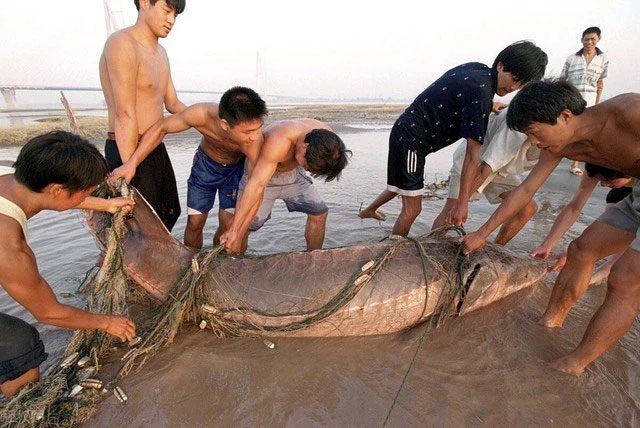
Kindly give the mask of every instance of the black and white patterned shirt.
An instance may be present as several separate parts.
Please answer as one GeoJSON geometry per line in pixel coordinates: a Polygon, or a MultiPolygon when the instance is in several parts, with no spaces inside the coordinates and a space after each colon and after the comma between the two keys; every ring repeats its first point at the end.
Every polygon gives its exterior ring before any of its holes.
{"type": "Polygon", "coordinates": [[[419,143],[425,154],[437,151],[453,143],[461,138],[469,138],[483,143],[496,88],[496,76],[490,67],[480,63],[473,62],[458,66],[448,71],[421,93],[396,121],[393,130],[400,139],[419,143]]]}

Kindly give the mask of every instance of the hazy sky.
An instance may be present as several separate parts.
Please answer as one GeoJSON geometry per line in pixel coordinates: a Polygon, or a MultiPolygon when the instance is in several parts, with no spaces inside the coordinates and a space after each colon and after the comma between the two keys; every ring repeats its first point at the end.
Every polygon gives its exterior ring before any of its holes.
{"type": "MultiPolygon", "coordinates": [[[[224,90],[238,84],[252,86],[256,83],[256,51],[261,50],[266,70],[267,93],[326,98],[387,97],[411,100],[432,81],[449,68],[463,62],[480,61],[490,65],[498,52],[510,42],[531,38],[549,54],[548,75],[557,75],[567,55],[579,49],[582,29],[595,24],[602,28],[603,38],[599,45],[608,55],[611,63],[605,90],[606,98],[622,92],[640,91],[640,74],[635,64],[640,56],[640,9],[637,0],[533,1],[390,1],[326,0],[318,2],[294,0],[253,1],[187,0],[187,6],[168,38],[161,42],[168,50],[175,86],[184,89],[224,90]]],[[[99,86],[97,64],[106,36],[103,0],[0,0],[0,84],[70,85],[99,86]]],[[[137,14],[132,0],[121,0],[125,24],[133,24],[137,14]]]]}

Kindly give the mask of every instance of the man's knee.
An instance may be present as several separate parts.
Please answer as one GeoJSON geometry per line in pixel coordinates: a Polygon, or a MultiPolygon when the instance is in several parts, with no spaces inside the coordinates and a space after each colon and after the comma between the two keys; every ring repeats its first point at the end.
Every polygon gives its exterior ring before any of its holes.
{"type": "Polygon", "coordinates": [[[633,299],[634,302],[640,300],[640,267],[627,264],[623,264],[616,262],[612,268],[607,281],[608,291],[633,299]]]}
{"type": "Polygon", "coordinates": [[[328,211],[317,215],[308,215],[308,221],[313,224],[316,225],[321,225],[325,224],[328,217],[328,211]]]}
{"type": "Polygon", "coordinates": [[[598,259],[597,258],[591,237],[584,234],[579,237],[571,242],[568,247],[567,254],[568,258],[584,260],[593,260],[598,259]]]}
{"type": "Polygon", "coordinates": [[[17,379],[30,370],[37,368],[48,356],[44,349],[44,345],[41,340],[38,331],[32,326],[24,321],[17,318],[2,314],[0,314],[0,329],[5,333],[10,335],[10,338],[0,338],[2,341],[9,340],[12,347],[0,356],[0,384],[17,379]]]}
{"type": "Polygon", "coordinates": [[[187,226],[186,226],[189,231],[196,232],[201,232],[203,229],[207,219],[207,215],[189,215],[187,221],[187,226]]]}
{"type": "Polygon", "coordinates": [[[422,209],[422,197],[407,197],[403,196],[402,201],[402,212],[404,212],[406,216],[414,218],[418,216],[422,209]]]}

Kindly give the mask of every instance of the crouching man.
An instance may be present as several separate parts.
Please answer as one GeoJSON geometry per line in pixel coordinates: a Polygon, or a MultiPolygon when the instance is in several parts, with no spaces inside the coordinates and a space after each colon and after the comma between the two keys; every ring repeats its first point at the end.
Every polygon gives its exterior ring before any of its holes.
{"type": "MultiPolygon", "coordinates": [[[[640,94],[623,94],[585,109],[586,103],[575,87],[564,81],[534,82],[523,88],[511,102],[507,119],[509,126],[527,134],[532,144],[541,148],[540,160],[520,186],[510,194],[487,222],[476,231],[465,236],[462,240],[465,254],[482,247],[490,233],[525,205],[564,157],[603,166],[636,178],[640,177],[640,94]]],[[[554,367],[567,373],[578,374],[616,342],[628,331],[636,317],[640,299],[640,186],[636,182],[630,195],[606,211],[569,246],[567,262],[556,280],[547,309],[539,322],[546,327],[561,327],[574,304],[586,292],[596,260],[622,252],[622,256],[613,265],[607,280],[607,293],[603,304],[594,315],[579,345],[569,354],[550,363],[554,367]]]]}
{"type": "Polygon", "coordinates": [[[325,229],[328,208],[314,186],[307,172],[316,177],[324,177],[327,182],[339,178],[343,169],[348,163],[349,152],[342,141],[327,124],[313,119],[297,119],[277,122],[264,129],[264,142],[256,164],[246,172],[240,184],[240,195],[230,229],[222,235],[220,240],[224,243],[228,252],[235,253],[243,252],[246,248],[246,236],[249,230],[256,231],[270,218],[274,200],[282,199],[290,212],[296,211],[308,214],[305,237],[308,250],[321,249],[324,241],[325,229]]]}
{"type": "MultiPolygon", "coordinates": [[[[12,168],[3,163],[0,167],[0,262],[0,283],[8,295],[30,312],[39,322],[69,329],[99,329],[124,341],[135,337],[135,323],[124,317],[90,313],[58,302],[50,286],[39,274],[35,256],[27,242],[27,220],[43,210],[63,211],[74,208],[114,212],[123,207],[130,207],[133,202],[127,198],[100,199],[89,196],[106,177],[108,171],[105,159],[93,145],[75,134],[59,131],[35,137],[24,146],[12,168]]],[[[0,390],[5,397],[10,397],[26,384],[39,380],[39,366],[47,357],[43,344],[36,329],[24,321],[12,316],[0,313],[0,390]]]]}

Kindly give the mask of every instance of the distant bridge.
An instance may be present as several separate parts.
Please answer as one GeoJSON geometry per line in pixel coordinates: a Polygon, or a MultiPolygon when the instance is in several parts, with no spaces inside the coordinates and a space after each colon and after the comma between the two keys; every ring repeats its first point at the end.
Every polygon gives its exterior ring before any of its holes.
{"type": "MultiPolygon", "coordinates": [[[[16,96],[16,91],[80,91],[84,92],[89,91],[102,91],[101,87],[66,86],[46,86],[24,85],[4,85],[0,84],[0,91],[4,98],[6,109],[1,111],[21,111],[16,96]]],[[[268,99],[271,102],[299,102],[310,101],[306,98],[271,94],[263,94],[263,97],[268,99]]],[[[177,89],[177,93],[188,94],[203,94],[222,95],[223,91],[217,91],[184,89],[177,89]]]]}

